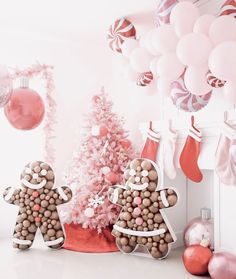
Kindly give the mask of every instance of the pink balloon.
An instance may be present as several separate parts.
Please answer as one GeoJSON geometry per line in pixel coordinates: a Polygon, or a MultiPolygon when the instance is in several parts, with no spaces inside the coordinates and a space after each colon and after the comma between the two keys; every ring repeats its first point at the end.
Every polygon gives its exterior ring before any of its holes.
{"type": "Polygon", "coordinates": [[[221,44],[214,48],[210,55],[209,60],[209,67],[211,71],[214,76],[221,80],[227,81],[228,80],[236,80],[236,75],[235,77],[236,69],[236,42],[225,42],[221,44]]]}
{"type": "Polygon", "coordinates": [[[194,25],[193,30],[196,33],[201,33],[207,35],[205,36],[209,36],[209,30],[212,23],[215,19],[215,16],[209,14],[205,14],[205,15],[200,16],[196,21],[194,25]]]}
{"type": "Polygon", "coordinates": [[[38,93],[31,89],[22,87],[14,90],[10,99],[7,105],[5,106],[4,111],[7,118],[11,125],[17,129],[24,130],[30,130],[35,128],[42,122],[44,115],[45,111],[44,104],[41,97],[38,93]]]}
{"type": "Polygon", "coordinates": [[[231,16],[224,15],[224,16],[217,17],[213,22],[210,27],[209,34],[210,38],[216,46],[217,45],[226,41],[232,41],[236,40],[236,20],[231,16]]]}
{"type": "Polygon", "coordinates": [[[236,82],[229,81],[228,80],[224,86],[223,90],[225,97],[230,103],[235,104],[236,104],[236,82]]]}
{"type": "Polygon", "coordinates": [[[134,39],[126,39],[121,46],[122,53],[125,57],[129,58],[130,55],[133,50],[134,49],[138,47],[139,45],[138,41],[134,39]]]}
{"type": "Polygon", "coordinates": [[[208,268],[209,273],[212,279],[236,279],[236,256],[226,252],[221,252],[219,253],[215,253],[209,263],[208,268]]]}
{"type": "Polygon", "coordinates": [[[186,70],[184,78],[184,80],[187,90],[191,91],[189,92],[195,95],[204,95],[208,93],[212,90],[211,86],[207,83],[207,80],[206,75],[208,71],[209,70],[204,67],[188,67],[186,70]]]}
{"type": "Polygon", "coordinates": [[[209,56],[212,49],[212,44],[208,37],[206,35],[198,33],[190,33],[181,38],[177,46],[177,55],[180,60],[184,65],[193,66],[200,66],[204,64],[208,61],[209,56]]]}
{"type": "Polygon", "coordinates": [[[154,47],[152,38],[154,33],[156,32],[156,28],[151,30],[145,35],[144,43],[144,47],[149,53],[150,54],[156,56],[156,55],[160,55],[160,54],[154,47]]]}
{"type": "Polygon", "coordinates": [[[184,71],[185,68],[183,64],[180,62],[175,53],[167,53],[163,55],[162,55],[158,62],[157,66],[157,70],[159,74],[160,77],[169,80],[174,81],[178,79],[184,71]]]}
{"type": "Polygon", "coordinates": [[[199,11],[198,9],[193,3],[184,1],[177,4],[173,9],[170,16],[170,23],[175,25],[175,31],[178,37],[182,37],[182,36],[192,32],[195,21],[198,19],[199,15],[199,11]]]}
{"type": "Polygon", "coordinates": [[[161,53],[163,54],[167,52],[174,52],[176,48],[178,42],[178,38],[176,35],[173,25],[163,25],[159,27],[152,33],[152,43],[156,51],[161,53]]]}
{"type": "Polygon", "coordinates": [[[130,59],[130,64],[133,68],[136,71],[142,73],[142,72],[146,72],[149,70],[149,66],[151,61],[153,57],[148,53],[146,49],[142,48],[136,48],[131,52],[130,59]]]}
{"type": "Polygon", "coordinates": [[[138,73],[135,71],[133,69],[130,65],[131,64],[127,64],[126,66],[125,64],[124,71],[124,77],[129,80],[131,81],[135,81],[135,83],[138,77],[139,73],[138,73]]]}
{"type": "Polygon", "coordinates": [[[157,65],[160,58],[160,56],[156,56],[158,57],[153,58],[150,63],[149,68],[152,73],[153,73],[154,77],[158,77],[158,74],[157,65]]]}

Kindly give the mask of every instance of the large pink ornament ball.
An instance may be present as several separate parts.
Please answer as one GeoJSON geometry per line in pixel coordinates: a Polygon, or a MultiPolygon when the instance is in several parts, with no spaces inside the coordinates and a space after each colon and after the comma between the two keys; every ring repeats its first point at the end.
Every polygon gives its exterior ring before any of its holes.
{"type": "Polygon", "coordinates": [[[217,45],[223,42],[228,41],[232,41],[236,40],[236,20],[231,16],[224,15],[219,17],[214,20],[210,27],[209,34],[210,38],[215,45],[217,45]]]}
{"type": "Polygon", "coordinates": [[[39,126],[43,119],[45,113],[45,109],[43,101],[39,94],[33,90],[27,87],[20,87],[22,88],[15,89],[12,94],[10,100],[7,104],[4,109],[5,114],[8,120],[14,128],[22,130],[30,130],[35,128],[39,126]]]}
{"type": "Polygon", "coordinates": [[[106,180],[112,184],[116,184],[119,180],[119,176],[115,173],[111,171],[112,172],[109,172],[106,176],[106,180]]]}
{"type": "Polygon", "coordinates": [[[207,36],[203,34],[199,33],[190,33],[181,38],[177,46],[177,55],[180,60],[184,65],[191,66],[201,66],[207,63],[208,59],[209,56],[213,46],[211,42],[207,36]]]}
{"type": "Polygon", "coordinates": [[[209,263],[208,268],[209,273],[212,279],[236,279],[236,256],[226,252],[221,252],[219,253],[215,253],[209,263]]]}
{"type": "Polygon", "coordinates": [[[121,45],[123,44],[124,40],[128,38],[135,39],[136,37],[136,30],[133,24],[128,20],[124,18],[120,18],[122,19],[117,19],[109,28],[108,32],[107,39],[109,46],[113,51],[121,53],[122,52],[121,45]]]}

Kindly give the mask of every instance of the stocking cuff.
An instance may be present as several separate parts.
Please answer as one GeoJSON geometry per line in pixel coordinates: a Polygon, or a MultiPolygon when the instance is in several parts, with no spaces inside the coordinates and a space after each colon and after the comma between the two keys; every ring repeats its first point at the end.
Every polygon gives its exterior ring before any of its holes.
{"type": "Polygon", "coordinates": [[[189,132],[189,136],[190,136],[196,140],[196,141],[201,142],[201,132],[199,130],[195,129],[192,127],[190,127],[189,132]]]}
{"type": "Polygon", "coordinates": [[[149,129],[147,133],[147,137],[156,142],[159,142],[160,140],[160,134],[153,131],[154,130],[149,129]]]}

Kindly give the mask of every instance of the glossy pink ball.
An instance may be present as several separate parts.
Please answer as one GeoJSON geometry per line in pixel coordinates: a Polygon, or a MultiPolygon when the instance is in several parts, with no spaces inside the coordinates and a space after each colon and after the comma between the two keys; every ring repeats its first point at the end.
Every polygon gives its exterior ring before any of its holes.
{"type": "Polygon", "coordinates": [[[133,212],[133,216],[139,216],[141,213],[141,209],[139,207],[135,207],[137,208],[134,208],[133,212]]]}
{"type": "Polygon", "coordinates": [[[139,205],[143,202],[142,201],[140,197],[135,197],[134,200],[134,204],[139,205]]]}
{"type": "Polygon", "coordinates": [[[17,129],[24,130],[30,130],[35,128],[40,125],[43,119],[45,113],[45,109],[44,104],[42,99],[38,93],[31,89],[22,87],[14,90],[11,96],[10,100],[4,108],[5,115],[12,126],[17,129]]]}
{"type": "Polygon", "coordinates": [[[143,223],[143,219],[140,217],[138,217],[138,219],[137,217],[135,221],[136,225],[141,226],[143,223]]]}

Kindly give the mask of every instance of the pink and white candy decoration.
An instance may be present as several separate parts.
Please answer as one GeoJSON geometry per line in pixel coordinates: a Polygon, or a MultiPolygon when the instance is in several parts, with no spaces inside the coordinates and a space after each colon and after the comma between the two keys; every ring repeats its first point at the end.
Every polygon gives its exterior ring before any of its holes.
{"type": "Polygon", "coordinates": [[[175,0],[161,0],[163,1],[158,1],[156,13],[156,25],[159,26],[163,25],[164,24],[169,24],[170,22],[170,15],[173,8],[178,2],[175,0]]]}
{"type": "Polygon", "coordinates": [[[220,88],[224,86],[226,82],[216,78],[213,74],[209,71],[206,76],[207,80],[207,82],[211,87],[216,88],[220,88]]]}
{"type": "Polygon", "coordinates": [[[137,81],[137,85],[140,86],[146,86],[150,84],[153,79],[153,75],[152,72],[149,71],[149,72],[139,74],[137,81]]]}
{"type": "Polygon", "coordinates": [[[121,47],[125,39],[129,38],[131,39],[135,39],[136,37],[136,31],[134,25],[128,20],[124,18],[120,18],[122,19],[117,19],[110,27],[108,31],[107,39],[110,47],[113,51],[121,53],[122,52],[121,47]]]}
{"type": "Polygon", "coordinates": [[[211,97],[212,93],[210,92],[204,95],[200,96],[195,95],[190,93],[187,89],[184,83],[184,76],[182,75],[178,80],[172,83],[171,96],[172,101],[173,103],[177,108],[186,112],[196,112],[204,108],[208,103],[211,97]]]}
{"type": "Polygon", "coordinates": [[[236,1],[234,0],[227,0],[223,5],[220,12],[220,16],[223,15],[230,15],[235,17],[236,19],[236,1]]]}

